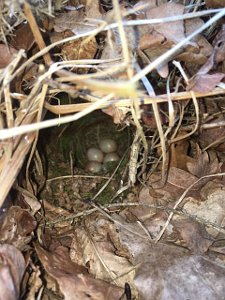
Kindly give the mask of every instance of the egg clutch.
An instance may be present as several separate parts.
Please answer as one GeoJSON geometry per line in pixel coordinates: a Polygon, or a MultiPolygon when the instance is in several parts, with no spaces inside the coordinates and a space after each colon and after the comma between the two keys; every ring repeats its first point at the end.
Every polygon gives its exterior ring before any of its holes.
{"type": "Polygon", "coordinates": [[[99,148],[95,148],[93,147],[88,149],[86,154],[87,156],[88,162],[85,169],[90,172],[95,173],[99,173],[102,169],[103,171],[104,167],[107,163],[119,161],[121,159],[120,158],[117,152],[116,153],[118,147],[116,142],[112,139],[102,139],[99,143],[99,148]]]}

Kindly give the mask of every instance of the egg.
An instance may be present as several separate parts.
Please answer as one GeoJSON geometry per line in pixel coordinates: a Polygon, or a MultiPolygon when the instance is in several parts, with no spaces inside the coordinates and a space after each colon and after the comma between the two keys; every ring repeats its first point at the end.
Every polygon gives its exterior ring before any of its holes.
{"type": "Polygon", "coordinates": [[[106,154],[104,158],[103,163],[114,162],[118,161],[120,159],[119,155],[115,152],[110,153],[106,154]]]}
{"type": "Polygon", "coordinates": [[[102,169],[102,164],[98,162],[94,161],[89,161],[91,162],[88,162],[86,166],[86,170],[93,173],[99,173],[102,169]]]}
{"type": "Polygon", "coordinates": [[[104,139],[100,141],[99,146],[101,150],[105,153],[109,153],[114,152],[117,150],[117,145],[115,141],[111,139],[104,139]]]}
{"type": "Polygon", "coordinates": [[[104,157],[104,155],[102,151],[96,148],[89,148],[87,152],[87,157],[89,161],[102,162],[104,157]]]}

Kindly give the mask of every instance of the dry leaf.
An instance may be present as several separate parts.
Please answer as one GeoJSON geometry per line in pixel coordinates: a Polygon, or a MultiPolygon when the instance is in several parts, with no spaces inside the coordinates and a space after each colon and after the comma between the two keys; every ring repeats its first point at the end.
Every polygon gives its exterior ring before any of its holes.
{"type": "Polygon", "coordinates": [[[179,217],[172,221],[175,230],[177,230],[180,234],[186,245],[193,253],[198,254],[203,254],[208,250],[209,246],[213,244],[213,240],[209,235],[203,225],[195,221],[195,220],[179,218],[179,217]]]}
{"type": "Polygon", "coordinates": [[[223,24],[221,29],[216,36],[213,41],[213,43],[215,54],[214,60],[216,63],[223,62],[225,59],[225,24],[224,26],[223,24]]]}
{"type": "MultiPolygon", "coordinates": [[[[168,27],[168,23],[164,23],[153,25],[155,31],[156,31],[166,38],[166,39],[171,41],[175,43],[179,42],[185,38],[184,31],[184,27],[183,20],[177,20],[179,21],[170,22],[168,27]]],[[[184,6],[180,4],[171,2],[170,3],[166,3],[154,8],[152,8],[146,11],[146,16],[148,19],[161,18],[170,17],[175,16],[182,15],[184,11],[184,6]]]]}
{"type": "Polygon", "coordinates": [[[116,124],[119,124],[123,122],[126,116],[126,114],[129,110],[129,108],[123,107],[121,107],[121,108],[114,105],[111,105],[106,108],[101,110],[105,113],[109,115],[113,118],[113,122],[116,124]]]}
{"type": "Polygon", "coordinates": [[[95,37],[92,38],[87,40],[88,39],[81,39],[77,40],[67,43],[62,46],[62,53],[65,61],[66,60],[73,60],[90,59],[94,58],[95,55],[97,50],[97,45],[95,37]]]}
{"type": "Polygon", "coordinates": [[[187,168],[190,173],[200,178],[206,175],[214,174],[219,172],[220,169],[222,164],[220,163],[219,162],[217,157],[213,156],[213,154],[211,154],[211,158],[210,160],[210,155],[205,151],[199,155],[197,159],[189,162],[187,162],[187,168]]]}
{"type": "Polygon", "coordinates": [[[113,245],[108,238],[108,235],[111,230],[112,223],[102,218],[98,218],[98,220],[92,219],[86,220],[86,225],[84,229],[76,229],[75,234],[75,239],[73,240],[72,247],[70,253],[71,258],[74,262],[84,266],[88,266],[89,272],[99,279],[110,282],[115,282],[119,286],[123,287],[126,281],[127,282],[131,283],[133,279],[134,273],[133,267],[128,260],[120,255],[115,254],[115,249],[113,245]]]}
{"type": "Polygon", "coordinates": [[[4,244],[0,245],[0,255],[1,259],[0,272],[0,300],[14,300],[19,299],[20,293],[20,285],[25,269],[25,262],[23,256],[20,251],[13,246],[11,245],[4,244]]]}
{"type": "Polygon", "coordinates": [[[224,265],[221,260],[215,262],[203,256],[195,255],[187,256],[182,248],[180,248],[170,245],[157,244],[150,246],[148,250],[142,253],[141,257],[142,263],[139,267],[136,274],[135,283],[140,295],[141,299],[146,300],[167,300],[196,299],[200,300],[213,299],[223,299],[225,291],[224,281],[225,271],[224,265]]]}
{"type": "Polygon", "coordinates": [[[66,30],[70,30],[76,35],[80,34],[85,33],[88,31],[91,31],[97,28],[98,24],[97,22],[92,22],[89,20],[87,22],[87,19],[101,20],[102,19],[102,15],[99,10],[99,6],[98,1],[87,1],[85,9],[87,9],[84,11],[83,9],[79,10],[75,10],[65,13],[62,14],[54,18],[54,28],[56,32],[62,32],[66,30]],[[91,25],[89,25],[90,23],[91,22],[91,25]]]}
{"type": "Polygon", "coordinates": [[[0,69],[3,68],[7,67],[8,64],[13,60],[14,54],[18,53],[17,52],[17,50],[15,50],[15,49],[11,47],[7,47],[6,45],[2,44],[0,44],[0,69]]]}
{"type": "Polygon", "coordinates": [[[205,0],[205,3],[207,7],[211,8],[215,8],[224,7],[225,5],[224,1],[218,0],[205,0]]]}
{"type": "MultiPolygon", "coordinates": [[[[191,197],[187,198],[183,207],[183,211],[192,216],[204,221],[205,223],[214,224],[219,227],[223,227],[225,223],[225,201],[224,203],[225,192],[223,189],[223,185],[219,185],[212,182],[208,182],[201,190],[201,194],[203,201],[196,201],[196,199],[191,197]]],[[[220,229],[216,229],[210,226],[210,227],[206,228],[207,232],[215,238],[218,234],[220,229]]]]}
{"type": "MultiPolygon", "coordinates": [[[[176,187],[183,188],[181,189],[186,189],[196,181],[198,180],[198,177],[195,176],[187,172],[177,168],[173,167],[172,166],[169,170],[168,175],[168,182],[176,187]]],[[[194,185],[193,189],[197,189],[196,185],[195,187],[194,185]]]]}
{"type": "Polygon", "coordinates": [[[221,73],[217,73],[213,74],[204,74],[196,75],[194,80],[195,82],[191,84],[191,83],[187,86],[187,90],[192,90],[196,92],[203,93],[208,93],[212,91],[216,86],[216,85],[220,83],[225,76],[225,74],[221,73]]]}
{"type": "Polygon", "coordinates": [[[23,49],[28,51],[32,46],[34,43],[34,37],[29,24],[23,24],[22,26],[17,29],[16,30],[14,33],[13,40],[12,38],[11,44],[15,49],[20,50],[18,49],[23,49]]]}
{"type": "MultiPolygon", "coordinates": [[[[217,72],[213,74],[209,74],[209,71],[213,68],[216,63],[216,59],[219,60],[220,54],[222,52],[218,52],[218,47],[214,47],[213,53],[211,55],[206,62],[199,70],[196,75],[195,75],[190,79],[186,89],[191,90],[202,93],[206,93],[212,91],[216,86],[225,76],[225,74],[217,72]]],[[[222,44],[221,48],[225,47],[223,43],[222,44]]]]}
{"type": "Polygon", "coordinates": [[[171,154],[170,163],[170,167],[175,167],[179,169],[181,169],[185,171],[188,171],[187,167],[187,163],[190,162],[195,161],[193,158],[187,155],[189,146],[189,143],[185,140],[181,140],[183,141],[180,141],[171,145],[171,154]]]}
{"type": "Polygon", "coordinates": [[[103,300],[107,299],[118,300],[123,293],[123,289],[104,282],[100,280],[92,278],[87,272],[86,268],[85,268],[74,263],[70,260],[69,254],[67,249],[63,247],[59,247],[52,253],[46,251],[42,248],[36,244],[36,250],[39,258],[43,265],[45,270],[58,282],[60,289],[66,300],[82,300],[86,299],[95,300],[103,300]]]}
{"type": "MultiPolygon", "coordinates": [[[[144,51],[144,52],[149,59],[153,61],[172,47],[172,45],[180,41],[185,37],[184,32],[184,28],[183,21],[181,20],[179,21],[171,22],[169,27],[167,23],[157,24],[143,28],[145,29],[140,28],[139,32],[140,38],[139,48],[144,51]]],[[[159,18],[169,17],[183,14],[184,6],[180,4],[176,4],[169,2],[171,3],[166,3],[153,8],[150,5],[150,8],[146,10],[146,18],[150,19],[159,18]]],[[[161,65],[158,65],[156,68],[161,77],[166,78],[168,75],[169,70],[168,69],[167,62],[165,62],[161,65]]]]}
{"type": "Polygon", "coordinates": [[[16,206],[11,206],[9,209],[1,222],[0,241],[2,242],[6,242],[14,245],[20,249],[22,250],[25,249],[32,238],[31,232],[36,228],[36,221],[32,215],[26,210],[16,206]]]}
{"type": "MultiPolygon", "coordinates": [[[[149,29],[144,31],[140,30],[140,39],[139,48],[149,57],[150,61],[153,61],[168,50],[175,44],[176,44],[192,33],[197,28],[205,23],[199,18],[189,20],[181,20],[168,23],[164,23],[148,26],[149,29]]],[[[194,38],[192,42],[189,42],[184,51],[180,51],[174,56],[176,60],[184,61],[192,64],[192,65],[196,64],[201,65],[205,63],[212,52],[212,47],[206,39],[203,36],[199,35],[194,38]]],[[[152,7],[146,11],[146,17],[151,19],[168,17],[182,15],[184,11],[184,6],[180,4],[169,2],[153,8],[152,7]]],[[[168,77],[168,69],[167,62],[163,62],[165,64],[157,66],[157,70],[161,77],[168,77]]]]}
{"type": "Polygon", "coordinates": [[[139,293],[140,298],[145,300],[166,300],[171,299],[175,300],[186,299],[199,299],[201,300],[222,298],[225,292],[224,282],[225,270],[223,262],[214,261],[199,255],[190,255],[182,248],[175,246],[159,243],[157,244],[151,243],[150,239],[144,230],[136,222],[131,224],[117,217],[117,221],[119,220],[124,225],[114,224],[111,228],[110,237],[116,248],[127,256],[133,263],[137,265],[136,272],[136,276],[134,281],[139,293]]]}

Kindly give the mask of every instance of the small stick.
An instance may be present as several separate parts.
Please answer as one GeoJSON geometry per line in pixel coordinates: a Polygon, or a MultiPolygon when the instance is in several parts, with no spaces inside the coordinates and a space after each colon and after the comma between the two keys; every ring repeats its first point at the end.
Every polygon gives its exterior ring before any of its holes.
{"type": "MultiPolygon", "coordinates": [[[[45,49],[46,47],[45,43],[41,34],[38,26],[31,10],[30,6],[26,1],[24,4],[24,13],[30,26],[30,28],[32,32],[36,42],[40,50],[45,49]]],[[[46,64],[46,65],[50,65],[53,63],[51,58],[49,52],[48,52],[43,55],[43,57],[46,64]]]]}

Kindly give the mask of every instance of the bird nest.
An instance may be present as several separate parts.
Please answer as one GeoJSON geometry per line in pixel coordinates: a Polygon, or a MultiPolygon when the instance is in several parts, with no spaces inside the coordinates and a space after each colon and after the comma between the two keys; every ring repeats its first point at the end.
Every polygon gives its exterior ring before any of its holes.
{"type": "Polygon", "coordinates": [[[116,142],[118,147],[117,150],[118,155],[122,158],[124,154],[130,146],[131,142],[131,130],[127,128],[120,128],[113,123],[112,118],[103,113],[99,111],[93,113],[70,125],[64,132],[59,140],[60,148],[63,153],[64,157],[68,159],[71,153],[74,159],[74,166],[81,168],[85,168],[87,161],[87,150],[90,148],[99,148],[99,141],[106,139],[111,139],[116,142]]]}

